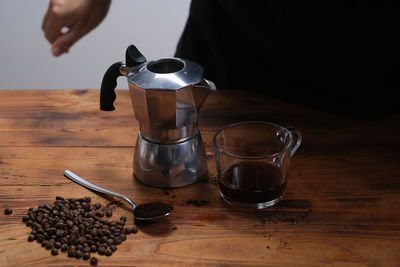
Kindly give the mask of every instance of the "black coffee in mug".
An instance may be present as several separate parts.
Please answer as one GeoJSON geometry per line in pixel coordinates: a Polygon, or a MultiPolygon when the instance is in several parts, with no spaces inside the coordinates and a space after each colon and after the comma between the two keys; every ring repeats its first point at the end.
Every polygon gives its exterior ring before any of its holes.
{"type": "Polygon", "coordinates": [[[247,203],[265,203],[277,199],[282,196],[286,188],[286,179],[283,179],[281,169],[274,164],[264,161],[260,162],[254,161],[243,161],[232,166],[224,172],[219,182],[220,190],[224,197],[232,201],[237,201],[247,203]]]}

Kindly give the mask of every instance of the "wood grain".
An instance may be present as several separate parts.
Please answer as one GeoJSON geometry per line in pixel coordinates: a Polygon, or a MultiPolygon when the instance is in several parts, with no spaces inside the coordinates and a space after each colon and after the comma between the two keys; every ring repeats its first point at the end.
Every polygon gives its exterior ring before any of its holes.
{"type": "MultiPolygon", "coordinates": [[[[183,188],[166,190],[147,187],[133,178],[132,167],[133,150],[138,129],[127,91],[118,91],[115,112],[98,111],[99,90],[0,90],[0,266],[88,266],[88,262],[69,258],[64,254],[55,257],[35,242],[26,242],[30,229],[20,221],[28,208],[54,201],[55,196],[78,197],[89,195],[97,202],[106,203],[106,199],[85,189],[63,177],[63,170],[70,169],[103,186],[127,195],[139,203],[158,200],[173,204],[175,211],[172,216],[157,224],[141,225],[139,233],[128,238],[111,257],[99,256],[99,266],[276,266],[284,264],[291,266],[400,266],[400,174],[398,170],[400,163],[400,116],[370,119],[344,116],[311,109],[240,91],[217,92],[209,96],[200,114],[199,126],[208,152],[209,177],[195,184],[183,188]],[[303,143],[291,162],[287,192],[284,199],[274,207],[257,212],[233,208],[221,200],[215,183],[216,175],[211,136],[221,126],[242,120],[263,120],[286,126],[295,126],[303,133],[303,143]],[[199,207],[187,202],[191,199],[206,200],[210,203],[199,207]],[[13,215],[3,215],[5,207],[13,208],[13,215]]],[[[128,216],[128,224],[133,224],[131,210],[124,205],[115,207],[115,217],[123,215],[128,216]]]]}

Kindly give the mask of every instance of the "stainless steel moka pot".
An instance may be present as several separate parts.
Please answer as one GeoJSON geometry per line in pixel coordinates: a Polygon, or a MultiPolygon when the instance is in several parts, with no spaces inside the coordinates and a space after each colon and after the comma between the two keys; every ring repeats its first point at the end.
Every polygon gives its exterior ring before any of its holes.
{"type": "Polygon", "coordinates": [[[214,83],[203,78],[203,71],[202,67],[191,61],[179,58],[164,58],[148,62],[135,46],[131,45],[127,49],[125,62],[118,62],[111,65],[105,74],[101,85],[100,102],[101,110],[110,111],[114,110],[116,80],[120,75],[127,76],[131,98],[135,116],[139,123],[140,129],[135,148],[133,165],[135,177],[145,184],[155,187],[163,188],[184,186],[195,182],[207,172],[207,163],[201,135],[197,126],[199,110],[210,92],[216,90],[214,83]]]}

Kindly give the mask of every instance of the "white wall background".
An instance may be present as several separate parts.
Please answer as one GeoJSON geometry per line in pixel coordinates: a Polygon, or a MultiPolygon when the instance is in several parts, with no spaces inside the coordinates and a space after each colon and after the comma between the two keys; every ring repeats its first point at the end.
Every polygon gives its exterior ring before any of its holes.
{"type": "MultiPolygon", "coordinates": [[[[42,89],[99,88],[104,73],[111,64],[117,61],[124,60],[125,50],[129,44],[134,43],[148,60],[163,57],[173,56],[177,43],[182,32],[188,15],[190,0],[113,0],[108,15],[99,26],[79,41],[71,48],[69,53],[57,58],[53,57],[50,51],[50,45],[45,38],[41,28],[42,20],[48,6],[48,0],[0,0],[0,89],[42,89]]],[[[126,78],[119,78],[117,88],[127,88],[126,78]]]]}

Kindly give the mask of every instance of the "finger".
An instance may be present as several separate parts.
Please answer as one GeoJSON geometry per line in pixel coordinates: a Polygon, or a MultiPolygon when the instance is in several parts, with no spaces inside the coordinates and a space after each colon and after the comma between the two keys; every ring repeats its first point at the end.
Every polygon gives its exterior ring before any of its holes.
{"type": "Polygon", "coordinates": [[[64,53],[68,52],[71,46],[80,39],[83,35],[78,29],[78,27],[72,27],[69,31],[64,34],[62,34],[56,39],[52,45],[52,49],[51,50],[54,56],[59,56],[64,53]]]}
{"type": "Polygon", "coordinates": [[[48,22],[49,15],[52,9],[52,4],[50,1],[48,8],[47,12],[46,12],[44,17],[42,21],[42,25],[41,27],[44,32],[46,27],[46,26],[48,22]]]}
{"type": "Polygon", "coordinates": [[[52,43],[58,38],[59,38],[62,33],[61,31],[64,26],[66,26],[64,22],[61,18],[58,17],[53,15],[49,15],[47,23],[44,31],[46,39],[51,43],[52,43]]]}

